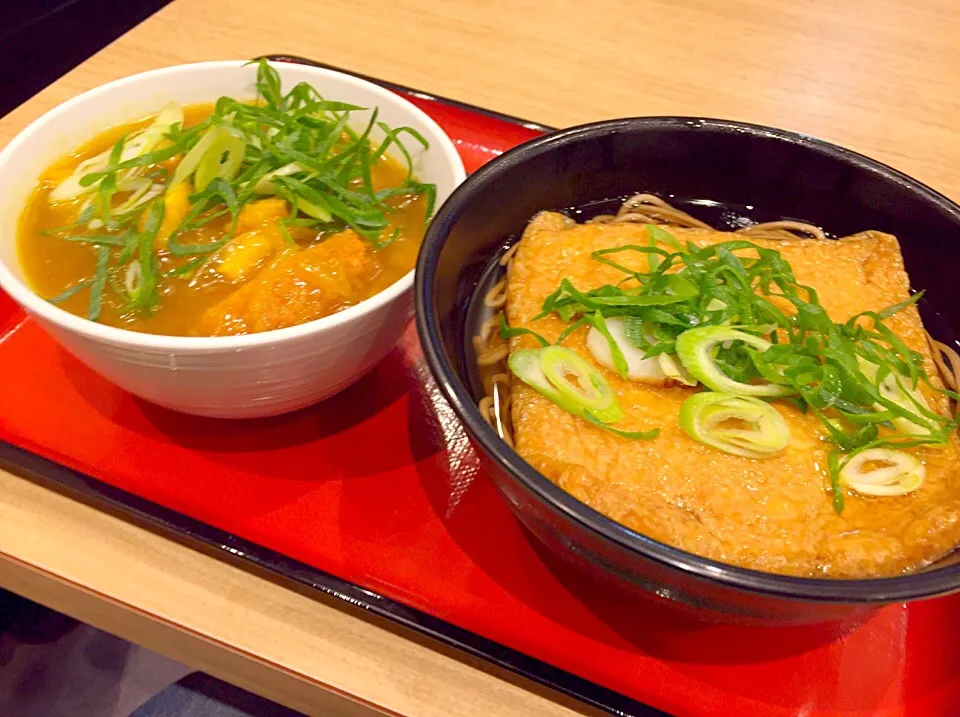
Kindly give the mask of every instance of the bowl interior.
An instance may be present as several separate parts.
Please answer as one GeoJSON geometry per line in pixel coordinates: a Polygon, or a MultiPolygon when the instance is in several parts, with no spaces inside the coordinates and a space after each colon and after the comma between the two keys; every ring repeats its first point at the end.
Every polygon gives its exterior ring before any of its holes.
{"type": "Polygon", "coordinates": [[[427,354],[442,389],[483,450],[560,510],[627,546],[685,567],[747,585],[762,583],[770,591],[808,592],[811,596],[844,598],[899,597],[940,589],[944,580],[960,588],[960,569],[939,570],[960,561],[957,553],[913,576],[878,580],[830,581],[774,576],[715,563],[663,545],[628,530],[579,503],[533,471],[486,426],[475,406],[474,360],[469,339],[475,332],[469,308],[491,259],[520,232],[533,214],[544,209],[561,210],[640,192],[655,193],[712,223],[721,207],[735,207],[760,219],[789,218],[817,224],[836,237],[874,228],[898,236],[914,289],[927,289],[919,307],[927,327],[938,339],[957,345],[960,338],[960,283],[954,279],[960,269],[960,208],[932,190],[883,165],[849,151],[800,135],[732,122],[681,118],[648,118],[600,123],[557,133],[507,153],[468,179],[433,221],[418,263],[417,292],[420,328],[427,354]]]}
{"type": "MultiPolygon", "coordinates": [[[[169,100],[185,104],[210,103],[225,95],[241,99],[255,99],[256,67],[239,60],[190,64],[157,70],[125,78],[92,90],[61,105],[42,117],[16,137],[0,154],[0,279],[9,292],[29,309],[44,311],[54,320],[69,322],[66,313],[36,298],[22,286],[24,278],[17,254],[17,228],[23,208],[41,173],[55,161],[108,128],[155,113],[169,100]]],[[[392,126],[412,126],[430,142],[430,148],[425,150],[416,142],[405,142],[414,159],[414,169],[420,179],[437,184],[438,207],[465,177],[462,163],[451,141],[427,115],[392,92],[366,81],[330,70],[287,63],[274,63],[286,91],[301,81],[309,83],[324,97],[379,110],[378,120],[392,126]]],[[[369,112],[358,112],[354,115],[358,125],[369,119],[369,112]]],[[[131,333],[118,329],[109,332],[131,333]]]]}

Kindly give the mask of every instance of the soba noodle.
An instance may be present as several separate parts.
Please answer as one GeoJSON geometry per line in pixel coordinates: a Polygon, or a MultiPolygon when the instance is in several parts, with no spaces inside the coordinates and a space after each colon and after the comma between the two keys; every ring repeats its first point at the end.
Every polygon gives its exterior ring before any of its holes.
{"type": "MultiPolygon", "coordinates": [[[[960,391],[960,354],[953,348],[934,339],[928,332],[927,336],[931,346],[934,360],[940,372],[942,379],[947,387],[955,392],[960,391]]],[[[960,418],[960,402],[955,402],[955,417],[960,418]]]]}

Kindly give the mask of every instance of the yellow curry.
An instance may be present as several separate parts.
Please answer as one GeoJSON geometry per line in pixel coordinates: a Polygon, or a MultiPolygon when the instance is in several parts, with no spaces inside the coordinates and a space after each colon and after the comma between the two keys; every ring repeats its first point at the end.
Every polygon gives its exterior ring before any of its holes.
{"type": "Polygon", "coordinates": [[[214,104],[164,108],[158,115],[106,131],[45,171],[20,220],[20,261],[33,290],[70,312],[113,326],[156,334],[210,336],[259,332],[296,325],[334,313],[378,293],[412,270],[432,204],[433,187],[415,180],[401,134],[427,144],[410,128],[392,129],[378,122],[373,110],[364,129],[351,128],[350,116],[364,109],[322,99],[309,87],[301,84],[283,96],[264,63],[259,76],[260,102],[244,103],[224,97],[214,104]]]}

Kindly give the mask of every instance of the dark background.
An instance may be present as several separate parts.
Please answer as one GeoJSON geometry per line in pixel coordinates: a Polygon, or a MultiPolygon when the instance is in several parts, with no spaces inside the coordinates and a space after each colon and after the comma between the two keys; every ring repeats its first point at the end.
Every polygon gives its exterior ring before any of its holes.
{"type": "Polygon", "coordinates": [[[0,116],[4,115],[85,59],[167,4],[170,0],[0,0],[0,116]]]}

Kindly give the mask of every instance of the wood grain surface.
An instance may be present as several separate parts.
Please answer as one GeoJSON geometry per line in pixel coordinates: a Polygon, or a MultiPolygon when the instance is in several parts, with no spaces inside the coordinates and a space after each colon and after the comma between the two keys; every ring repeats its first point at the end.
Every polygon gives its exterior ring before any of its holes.
{"type": "Polygon", "coordinates": [[[433,717],[482,717],[505,714],[521,717],[590,715],[594,712],[501,671],[436,645],[411,633],[329,601],[307,597],[158,536],[154,533],[0,470],[0,585],[62,612],[311,715],[327,717],[362,717],[373,714],[433,717]]]}
{"type": "MultiPolygon", "coordinates": [[[[270,53],[297,54],[544,123],[561,126],[619,116],[680,114],[738,119],[792,129],[845,145],[896,167],[954,198],[960,198],[960,8],[957,0],[795,0],[647,0],[640,2],[553,0],[408,0],[399,3],[373,0],[177,0],[0,121],[0,146],[41,113],[82,91],[134,72],[191,61],[250,57],[270,53]]],[[[303,597],[14,476],[0,472],[0,583],[94,624],[311,713],[433,715],[566,715],[577,709],[522,682],[333,605],[303,597]]]]}

